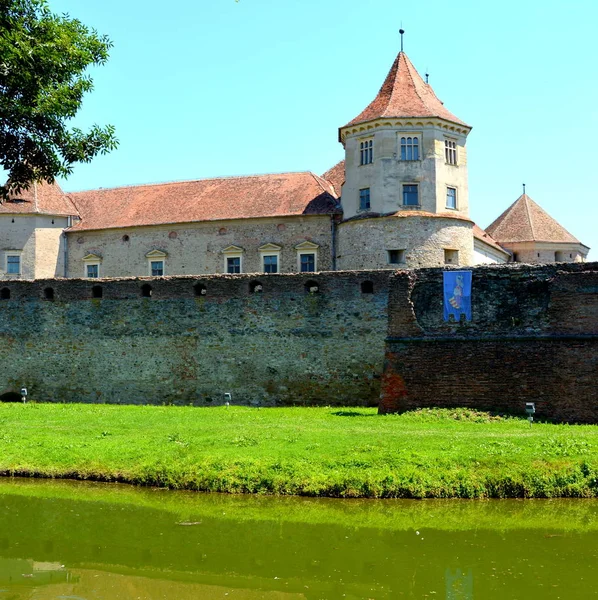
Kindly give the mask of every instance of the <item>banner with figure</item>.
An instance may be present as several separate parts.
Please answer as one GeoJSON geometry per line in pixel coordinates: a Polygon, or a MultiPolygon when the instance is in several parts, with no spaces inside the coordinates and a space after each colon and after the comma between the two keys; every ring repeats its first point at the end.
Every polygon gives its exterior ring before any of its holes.
{"type": "Polygon", "coordinates": [[[455,321],[459,322],[463,313],[467,321],[471,321],[471,295],[472,275],[471,271],[445,271],[443,280],[444,298],[444,320],[448,321],[451,314],[454,316],[455,321]]]}

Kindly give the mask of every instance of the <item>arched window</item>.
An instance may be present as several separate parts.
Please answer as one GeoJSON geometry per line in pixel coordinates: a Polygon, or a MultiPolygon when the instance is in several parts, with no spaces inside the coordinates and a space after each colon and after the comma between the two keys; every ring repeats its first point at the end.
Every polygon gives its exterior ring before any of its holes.
{"type": "Polygon", "coordinates": [[[10,289],[6,288],[2,288],[4,289],[0,290],[0,300],[9,300],[11,296],[11,294],[10,289]]]}
{"type": "Polygon", "coordinates": [[[419,160],[419,139],[416,135],[412,137],[401,137],[400,142],[400,155],[402,161],[415,161],[419,160]]]}
{"type": "Polygon", "coordinates": [[[205,284],[201,283],[197,283],[193,286],[194,292],[196,297],[201,297],[206,295],[207,293],[207,288],[205,284]]]}
{"type": "Polygon", "coordinates": [[[252,281],[250,284],[249,288],[251,293],[261,293],[263,290],[263,286],[261,282],[257,281],[252,281]]]}
{"type": "Polygon", "coordinates": [[[103,296],[103,290],[102,286],[98,285],[92,287],[92,298],[95,299],[101,299],[103,296]]]}
{"type": "Polygon", "coordinates": [[[309,294],[315,294],[320,292],[320,288],[319,283],[313,280],[308,280],[304,285],[305,292],[309,294]]]}
{"type": "Polygon", "coordinates": [[[152,289],[151,285],[147,284],[145,284],[141,286],[141,293],[142,297],[149,298],[153,297],[152,296],[152,289]]]}

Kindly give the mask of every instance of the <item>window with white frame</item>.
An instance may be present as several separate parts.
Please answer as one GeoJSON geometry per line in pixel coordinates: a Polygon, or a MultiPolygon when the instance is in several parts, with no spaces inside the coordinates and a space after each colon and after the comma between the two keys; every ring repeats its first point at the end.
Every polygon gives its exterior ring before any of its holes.
{"type": "Polygon", "coordinates": [[[368,139],[370,140],[365,140],[360,142],[360,165],[365,165],[373,163],[373,139],[368,139]]]}
{"type": "Polygon", "coordinates": [[[420,160],[419,137],[417,136],[402,136],[400,139],[400,157],[401,161],[416,161],[420,160]]]}
{"type": "Polygon", "coordinates": [[[6,273],[12,275],[19,275],[21,272],[21,258],[20,254],[12,253],[7,253],[6,258],[6,273]]]}
{"type": "Polygon", "coordinates": [[[445,139],[445,160],[447,164],[452,165],[457,165],[457,148],[456,141],[451,139],[445,139]]]}
{"type": "Polygon", "coordinates": [[[402,189],[403,193],[403,206],[419,206],[418,184],[404,184],[402,189]]]}
{"type": "Polygon", "coordinates": [[[224,258],[224,263],[223,272],[230,274],[238,274],[243,272],[243,256],[244,252],[243,248],[234,245],[230,245],[222,251],[224,258]]]}
{"type": "Polygon", "coordinates": [[[97,278],[101,277],[101,271],[100,267],[102,260],[101,256],[93,253],[89,253],[83,258],[84,268],[84,278],[97,278]]]}
{"type": "Polygon", "coordinates": [[[165,264],[167,255],[164,251],[155,249],[145,254],[148,261],[148,272],[149,276],[156,277],[160,277],[165,275],[165,264]]]}
{"type": "Polygon", "coordinates": [[[305,241],[295,247],[297,254],[297,267],[299,272],[307,273],[308,272],[316,272],[318,269],[318,252],[319,246],[313,242],[305,241]]]}
{"type": "Polygon", "coordinates": [[[268,243],[259,247],[260,257],[261,257],[262,271],[265,273],[279,273],[280,254],[282,247],[276,244],[268,243]]]}
{"type": "Polygon", "coordinates": [[[447,187],[446,202],[446,208],[455,209],[457,208],[457,192],[456,188],[452,187],[447,187]]]}

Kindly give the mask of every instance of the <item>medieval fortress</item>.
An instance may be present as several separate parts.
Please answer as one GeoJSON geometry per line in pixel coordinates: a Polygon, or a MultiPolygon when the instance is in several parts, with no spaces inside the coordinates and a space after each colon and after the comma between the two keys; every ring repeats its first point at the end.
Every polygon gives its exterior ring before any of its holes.
{"type": "Polygon", "coordinates": [[[538,417],[577,422],[598,422],[598,264],[584,262],[589,250],[524,193],[484,231],[469,219],[466,140],[471,128],[447,110],[401,51],[373,102],[338,132],[346,158],[321,176],[308,172],[211,179],[65,193],[56,185],[37,184],[0,205],[0,400],[18,400],[21,386],[29,388],[29,398],[37,401],[214,405],[226,400],[251,405],[379,405],[381,413],[422,406],[465,406],[522,413],[525,400],[535,402],[538,417]],[[448,270],[471,270],[471,320],[443,320],[443,276],[448,270]]]}

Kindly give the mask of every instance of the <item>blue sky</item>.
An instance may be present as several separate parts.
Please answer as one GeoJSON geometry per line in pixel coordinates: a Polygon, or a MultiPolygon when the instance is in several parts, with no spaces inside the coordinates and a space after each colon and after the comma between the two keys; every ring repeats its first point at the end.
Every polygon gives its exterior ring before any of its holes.
{"type": "Polygon", "coordinates": [[[120,141],[120,149],[87,165],[77,166],[72,177],[60,184],[69,190],[228,175],[307,170],[321,174],[344,156],[336,130],[355,116],[374,98],[398,51],[401,22],[406,31],[405,50],[422,75],[428,70],[432,86],[450,111],[474,127],[468,142],[471,217],[484,228],[519,196],[524,181],[529,195],[592,250],[590,258],[598,259],[598,159],[598,92],[596,31],[598,1],[505,0],[485,3],[478,0],[407,2],[391,0],[185,0],[49,0],[54,12],[66,12],[111,37],[114,45],[108,64],[92,71],[96,89],[87,96],[76,126],[113,123],[120,141]]]}

